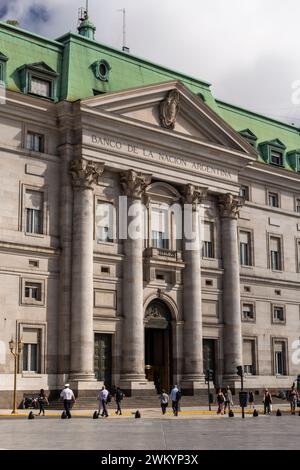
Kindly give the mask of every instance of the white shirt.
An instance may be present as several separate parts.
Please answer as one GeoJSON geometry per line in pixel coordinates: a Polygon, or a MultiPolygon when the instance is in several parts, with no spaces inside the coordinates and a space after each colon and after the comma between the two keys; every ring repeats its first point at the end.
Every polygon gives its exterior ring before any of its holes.
{"type": "Polygon", "coordinates": [[[75,402],[75,397],[73,392],[70,388],[66,388],[61,392],[60,397],[63,398],[65,400],[72,400],[72,398],[75,402]]]}
{"type": "Polygon", "coordinates": [[[105,390],[101,390],[98,397],[99,400],[104,400],[106,401],[109,394],[108,390],[104,389],[105,390]]]}

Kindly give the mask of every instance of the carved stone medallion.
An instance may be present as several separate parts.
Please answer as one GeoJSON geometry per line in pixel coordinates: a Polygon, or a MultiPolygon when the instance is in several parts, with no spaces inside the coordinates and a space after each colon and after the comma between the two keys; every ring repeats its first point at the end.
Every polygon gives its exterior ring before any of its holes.
{"type": "Polygon", "coordinates": [[[180,97],[179,93],[176,89],[171,91],[170,91],[164,101],[160,105],[160,118],[161,126],[168,129],[174,129],[177,116],[179,111],[180,105],[180,97]]]}

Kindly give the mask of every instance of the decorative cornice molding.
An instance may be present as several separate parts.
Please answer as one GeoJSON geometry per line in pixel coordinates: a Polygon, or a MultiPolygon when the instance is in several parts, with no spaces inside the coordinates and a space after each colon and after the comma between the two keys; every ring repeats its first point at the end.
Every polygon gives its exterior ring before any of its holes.
{"type": "Polygon", "coordinates": [[[82,158],[78,160],[72,160],[70,163],[70,169],[69,171],[71,175],[73,187],[76,188],[89,189],[93,190],[95,185],[98,183],[98,178],[103,174],[104,170],[104,163],[95,163],[91,161],[87,161],[82,158]]]}
{"type": "Polygon", "coordinates": [[[244,205],[244,198],[240,197],[241,196],[236,196],[230,193],[228,193],[219,196],[219,206],[222,219],[223,218],[230,218],[237,219],[238,217],[240,208],[244,205]]]}
{"type": "Polygon", "coordinates": [[[207,195],[207,188],[198,187],[191,184],[187,184],[182,191],[182,195],[181,200],[183,204],[187,204],[192,205],[194,211],[197,209],[198,204],[201,204],[206,197],[207,195]]]}
{"type": "Polygon", "coordinates": [[[120,179],[121,189],[124,196],[130,197],[134,199],[141,199],[145,192],[147,186],[151,183],[152,175],[140,173],[135,171],[131,169],[121,174],[120,179]]]}

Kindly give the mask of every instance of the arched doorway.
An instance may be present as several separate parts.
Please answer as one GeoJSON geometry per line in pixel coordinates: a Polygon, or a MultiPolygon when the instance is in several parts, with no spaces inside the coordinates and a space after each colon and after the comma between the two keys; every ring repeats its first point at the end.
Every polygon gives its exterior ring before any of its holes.
{"type": "Polygon", "coordinates": [[[167,392],[170,388],[172,379],[172,346],[171,317],[169,309],[164,302],[158,299],[155,299],[147,306],[145,314],[145,371],[147,380],[154,382],[158,394],[164,388],[167,392]]]}

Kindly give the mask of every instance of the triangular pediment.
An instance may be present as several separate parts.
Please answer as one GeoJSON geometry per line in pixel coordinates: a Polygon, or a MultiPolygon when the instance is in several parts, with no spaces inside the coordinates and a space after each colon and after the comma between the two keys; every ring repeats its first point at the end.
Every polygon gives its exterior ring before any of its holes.
{"type": "Polygon", "coordinates": [[[173,81],[155,85],[148,86],[107,94],[84,100],[80,103],[83,108],[88,108],[100,113],[107,113],[122,117],[130,122],[155,129],[176,136],[187,136],[202,142],[232,149],[246,154],[254,159],[256,158],[256,152],[246,140],[237,132],[226,123],[219,115],[203,102],[203,100],[193,93],[179,81],[173,81]],[[168,97],[172,90],[176,90],[176,92],[179,96],[179,109],[177,111],[174,128],[166,128],[162,122],[161,114],[162,104],[168,97]]]}
{"type": "Polygon", "coordinates": [[[50,75],[56,76],[58,75],[57,72],[44,62],[42,61],[40,62],[39,62],[28,64],[25,65],[25,68],[39,72],[50,75]]]}

